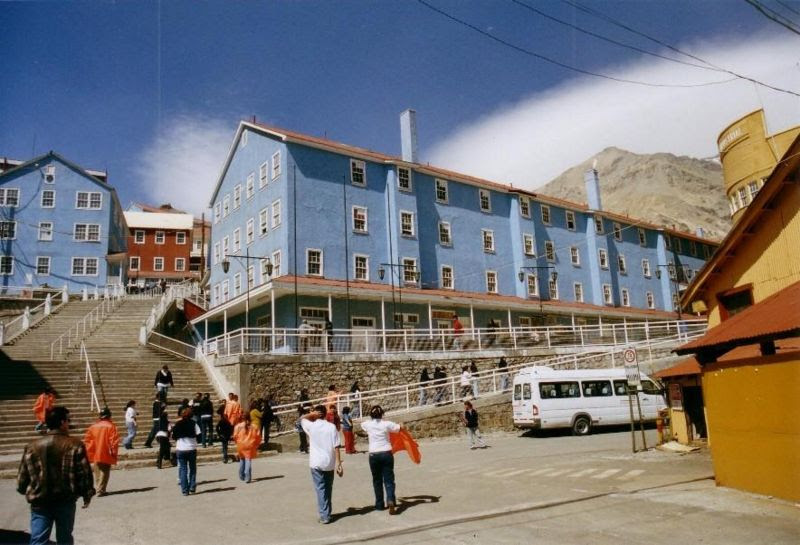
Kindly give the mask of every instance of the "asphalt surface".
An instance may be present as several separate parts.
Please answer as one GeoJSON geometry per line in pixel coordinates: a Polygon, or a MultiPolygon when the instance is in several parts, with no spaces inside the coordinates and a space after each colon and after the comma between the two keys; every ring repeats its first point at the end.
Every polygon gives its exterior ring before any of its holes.
{"type": "MultiPolygon", "coordinates": [[[[345,456],[344,477],[335,479],[333,497],[334,521],[329,525],[319,525],[306,455],[293,452],[254,460],[252,484],[239,482],[236,463],[199,465],[197,495],[181,497],[174,469],[146,468],[112,472],[108,496],[95,499],[87,510],[78,510],[75,532],[76,542],[92,545],[259,543],[439,543],[450,544],[473,543],[643,543],[800,544],[800,505],[715,486],[708,451],[680,454],[655,451],[632,453],[629,433],[607,432],[586,437],[497,434],[487,435],[488,449],[469,450],[463,437],[421,442],[422,464],[414,465],[403,452],[395,455],[399,515],[374,511],[371,481],[366,454],[345,456]]],[[[14,480],[0,480],[0,544],[26,540],[30,514],[23,497],[15,492],[14,480]]]]}

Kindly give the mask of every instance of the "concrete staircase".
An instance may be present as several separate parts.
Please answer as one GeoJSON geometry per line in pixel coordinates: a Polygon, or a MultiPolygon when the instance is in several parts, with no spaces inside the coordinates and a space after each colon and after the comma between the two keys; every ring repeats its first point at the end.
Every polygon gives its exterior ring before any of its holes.
{"type": "MultiPolygon", "coordinates": [[[[170,420],[174,419],[177,406],[183,398],[191,398],[195,392],[215,392],[201,365],[139,344],[139,329],[156,300],[132,300],[125,300],[85,341],[100,404],[110,407],[121,438],[125,436],[124,408],[128,400],[136,400],[139,413],[139,430],[132,451],[121,450],[121,466],[155,464],[156,449],[146,450],[141,448],[151,425],[151,407],[155,392],[153,382],[156,372],[165,364],[169,365],[176,385],[169,394],[170,420]]],[[[62,314],[72,303],[68,303],[58,316],[58,320],[48,319],[49,323],[30,331],[14,346],[4,347],[0,359],[0,477],[14,477],[25,444],[37,436],[33,429],[35,421],[32,411],[33,402],[45,386],[52,386],[57,392],[57,404],[66,406],[71,410],[73,434],[82,437],[87,427],[97,419],[96,411],[90,408],[90,387],[85,381],[86,366],[77,349],[67,354],[66,360],[49,361],[49,344],[56,333],[68,329],[69,325],[62,317],[73,316],[81,317],[90,310],[81,303],[81,312],[62,314]]],[[[201,458],[219,460],[221,456],[217,448],[201,450],[201,458]]]]}

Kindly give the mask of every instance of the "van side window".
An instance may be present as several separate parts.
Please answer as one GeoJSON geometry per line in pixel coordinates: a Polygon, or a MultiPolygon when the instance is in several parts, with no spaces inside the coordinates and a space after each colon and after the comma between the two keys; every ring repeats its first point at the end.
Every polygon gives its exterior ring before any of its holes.
{"type": "Polygon", "coordinates": [[[523,383],[523,399],[526,400],[530,400],[531,398],[531,386],[529,383],[525,383],[524,385],[523,383]]]}
{"type": "Polygon", "coordinates": [[[612,395],[611,384],[609,380],[598,380],[596,381],[582,381],[582,389],[584,397],[599,397],[610,396],[612,395]]]}
{"type": "Polygon", "coordinates": [[[661,389],[653,382],[649,380],[642,380],[642,390],[644,394],[657,395],[661,394],[661,389]]]}
{"type": "Polygon", "coordinates": [[[619,396],[628,396],[627,387],[627,380],[614,380],[614,386],[615,394],[619,396]]]}
{"type": "Polygon", "coordinates": [[[514,397],[513,395],[514,400],[521,400],[521,393],[522,387],[521,389],[521,384],[516,384],[514,387],[514,397]]]}
{"type": "Polygon", "coordinates": [[[569,398],[580,397],[580,390],[578,382],[565,382],[540,382],[540,396],[543,400],[550,398],[569,398]]]}

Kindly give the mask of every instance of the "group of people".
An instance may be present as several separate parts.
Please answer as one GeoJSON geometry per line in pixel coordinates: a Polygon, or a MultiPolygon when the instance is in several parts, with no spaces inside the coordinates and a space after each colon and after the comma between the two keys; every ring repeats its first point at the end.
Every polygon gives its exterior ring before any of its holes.
{"type": "MultiPolygon", "coordinates": [[[[447,401],[448,394],[447,381],[447,375],[443,367],[436,366],[432,376],[426,366],[422,369],[419,379],[419,388],[418,405],[423,406],[431,402],[437,405],[442,404],[447,401]]],[[[480,371],[473,360],[469,365],[463,366],[459,380],[460,398],[470,397],[479,398],[479,381],[480,377],[476,376],[480,371]]],[[[508,369],[508,364],[505,357],[501,357],[497,364],[500,391],[507,391],[510,387],[510,377],[508,369]]]]}

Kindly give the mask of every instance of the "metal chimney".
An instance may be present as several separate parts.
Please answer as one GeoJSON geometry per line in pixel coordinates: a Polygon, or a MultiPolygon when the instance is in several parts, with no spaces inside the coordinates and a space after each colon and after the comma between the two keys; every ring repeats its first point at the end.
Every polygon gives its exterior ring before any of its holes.
{"type": "Polygon", "coordinates": [[[401,156],[404,161],[415,163],[417,162],[417,141],[416,118],[416,112],[410,108],[400,114],[401,138],[401,156]]]}
{"type": "Polygon", "coordinates": [[[602,207],[601,200],[598,174],[597,169],[593,168],[585,172],[584,179],[587,196],[588,205],[591,210],[602,211],[602,207]]]}

